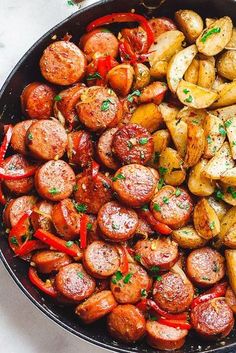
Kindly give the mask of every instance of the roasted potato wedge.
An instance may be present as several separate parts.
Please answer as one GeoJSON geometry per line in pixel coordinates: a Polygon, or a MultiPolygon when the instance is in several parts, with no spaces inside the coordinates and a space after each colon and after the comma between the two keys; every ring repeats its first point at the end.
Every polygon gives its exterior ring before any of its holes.
{"type": "Polygon", "coordinates": [[[134,90],[140,90],[145,87],[150,83],[150,72],[147,66],[141,63],[136,63],[138,64],[134,65],[134,73],[135,77],[133,87],[134,90]]]}
{"type": "Polygon", "coordinates": [[[109,84],[112,89],[119,95],[123,97],[128,95],[131,89],[133,83],[134,75],[134,70],[132,66],[128,64],[121,64],[112,68],[108,73],[106,77],[109,84]]]}
{"type": "Polygon", "coordinates": [[[195,44],[192,45],[187,47],[180,51],[176,54],[173,56],[168,65],[167,74],[167,82],[170,90],[174,93],[176,92],[179,83],[183,77],[186,71],[197,53],[197,48],[195,44]]]}
{"type": "Polygon", "coordinates": [[[180,247],[187,249],[193,249],[201,247],[205,245],[207,241],[207,240],[201,237],[196,231],[193,226],[190,225],[177,230],[174,230],[171,235],[172,239],[177,242],[180,247]]]}
{"type": "Polygon", "coordinates": [[[229,209],[229,205],[224,202],[225,201],[220,200],[216,200],[216,198],[212,196],[211,196],[207,198],[207,199],[210,205],[212,206],[216,213],[220,221],[222,221],[221,220],[229,209]]]}
{"type": "Polygon", "coordinates": [[[182,43],[185,39],[184,34],[180,31],[176,30],[172,30],[163,33],[159,36],[154,44],[150,47],[149,52],[151,53],[149,57],[149,62],[151,67],[153,67],[157,61],[165,61],[169,62],[173,55],[177,53],[182,47],[182,43]]]}
{"type": "Polygon", "coordinates": [[[226,16],[215,21],[206,28],[203,31],[196,41],[196,43],[199,52],[205,55],[209,56],[213,56],[219,54],[226,46],[230,40],[232,36],[233,24],[231,18],[226,16]]]}
{"type": "Polygon", "coordinates": [[[226,45],[225,49],[230,50],[236,50],[236,27],[233,28],[233,29],[231,38],[227,45],[226,45]]]}
{"type": "Polygon", "coordinates": [[[178,186],[183,183],[186,177],[186,173],[182,166],[183,166],[183,161],[179,155],[177,151],[169,147],[168,147],[161,153],[159,161],[159,166],[166,169],[167,170],[163,177],[164,177],[164,179],[165,183],[174,186],[178,186]]]}
{"type": "Polygon", "coordinates": [[[221,90],[226,83],[228,83],[228,81],[224,78],[218,75],[217,75],[213,84],[212,89],[213,90],[215,90],[217,92],[221,90]]]}
{"type": "Polygon", "coordinates": [[[218,98],[218,94],[205,88],[198,86],[184,80],[181,80],[177,89],[177,95],[179,99],[183,104],[197,109],[201,109],[206,108],[212,105],[214,101],[218,98]]]}
{"type": "Polygon", "coordinates": [[[155,132],[152,136],[154,144],[154,152],[158,152],[160,153],[165,150],[168,145],[170,142],[170,134],[168,130],[162,129],[164,130],[159,130],[155,132]]]}
{"type": "Polygon", "coordinates": [[[198,82],[199,72],[199,60],[195,58],[193,60],[186,71],[184,75],[184,79],[189,82],[195,84],[199,83],[198,82]]]}
{"type": "Polygon", "coordinates": [[[236,80],[235,80],[230,83],[229,83],[222,85],[218,92],[219,96],[217,100],[212,104],[211,108],[216,108],[223,107],[231,105],[236,104],[236,80]]]}
{"type": "Polygon", "coordinates": [[[224,245],[231,248],[236,249],[236,222],[230,229],[227,233],[224,238],[224,245]]]}
{"type": "Polygon", "coordinates": [[[231,150],[231,152],[233,159],[236,159],[236,116],[233,116],[233,117],[227,120],[226,120],[224,124],[227,132],[227,135],[229,142],[231,150]]]}
{"type": "Polygon", "coordinates": [[[218,19],[214,18],[206,18],[205,23],[206,21],[206,27],[209,27],[218,19]]]}
{"type": "Polygon", "coordinates": [[[204,131],[202,127],[198,125],[190,124],[188,124],[187,137],[187,143],[185,161],[185,166],[187,167],[191,167],[197,164],[201,157],[204,151],[205,145],[205,140],[204,131]]]}
{"type": "Polygon", "coordinates": [[[215,79],[215,60],[211,60],[211,58],[206,58],[202,59],[202,57],[199,61],[199,65],[198,82],[198,86],[200,86],[204,88],[211,89],[214,83],[215,79]]]}
{"type": "Polygon", "coordinates": [[[223,198],[225,202],[232,206],[236,206],[236,189],[235,187],[225,183],[221,182],[220,184],[222,192],[223,192],[223,198]]]}
{"type": "Polygon", "coordinates": [[[210,239],[214,237],[219,234],[220,230],[220,222],[218,217],[215,211],[210,205],[206,198],[202,198],[196,205],[194,211],[193,218],[194,226],[199,235],[205,239],[210,239]]]}
{"type": "Polygon", "coordinates": [[[204,196],[209,196],[214,193],[215,187],[215,181],[205,177],[203,174],[205,168],[208,162],[206,159],[201,159],[191,170],[189,176],[188,183],[188,187],[191,192],[195,195],[203,197],[204,196]]]}
{"type": "Polygon", "coordinates": [[[209,113],[206,117],[204,123],[204,129],[206,140],[204,155],[205,158],[212,158],[221,147],[225,141],[226,135],[221,133],[222,132],[221,128],[223,127],[223,123],[221,119],[218,117],[209,113]]]}
{"type": "Polygon", "coordinates": [[[155,131],[162,125],[163,121],[162,116],[159,109],[158,110],[158,106],[153,103],[146,103],[148,104],[143,104],[139,106],[138,107],[133,113],[130,121],[131,123],[138,124],[144,127],[151,133],[155,131]]]}
{"type": "Polygon", "coordinates": [[[182,120],[186,122],[187,124],[191,123],[195,125],[202,125],[203,127],[204,121],[205,119],[208,114],[206,110],[204,109],[197,109],[185,106],[185,107],[180,110],[177,116],[177,120],[181,119],[182,120]]]}
{"type": "Polygon", "coordinates": [[[224,143],[221,148],[217,151],[215,155],[208,163],[205,168],[205,173],[204,171],[205,176],[211,179],[218,180],[219,180],[221,176],[226,170],[231,169],[234,167],[234,162],[231,155],[230,147],[228,142],[224,142],[224,143]]]}
{"type": "Polygon", "coordinates": [[[221,247],[224,241],[224,238],[225,236],[231,228],[236,222],[236,207],[233,207],[229,209],[221,220],[220,223],[220,232],[217,237],[217,239],[214,246],[218,248],[221,247]]]}
{"type": "Polygon", "coordinates": [[[150,75],[155,79],[159,79],[157,80],[164,79],[166,77],[167,73],[168,66],[168,62],[166,61],[156,61],[150,68],[150,75]]]}
{"type": "Polygon", "coordinates": [[[236,296],[236,270],[235,272],[236,266],[236,250],[226,250],[225,253],[226,264],[227,268],[227,272],[231,288],[236,296]]]}
{"type": "Polygon", "coordinates": [[[217,116],[225,122],[229,119],[236,115],[236,104],[233,105],[221,108],[214,110],[211,111],[211,114],[213,114],[217,116]]]}
{"type": "Polygon", "coordinates": [[[179,109],[176,107],[170,105],[167,103],[163,102],[158,106],[162,116],[165,123],[167,123],[171,121],[175,120],[179,112],[179,109]]]}
{"type": "Polygon", "coordinates": [[[229,184],[231,186],[236,186],[236,167],[233,168],[226,171],[221,175],[220,180],[224,183],[229,184]]]}
{"type": "Polygon", "coordinates": [[[171,135],[172,139],[179,154],[182,158],[184,157],[186,153],[187,143],[187,130],[188,128],[186,122],[185,122],[182,120],[173,120],[171,121],[166,123],[168,129],[171,135]]]}
{"type": "Polygon", "coordinates": [[[196,40],[199,36],[203,30],[204,26],[203,21],[199,14],[191,10],[180,10],[175,13],[175,19],[179,27],[184,34],[186,38],[189,43],[195,43],[196,40]]]}
{"type": "Polygon", "coordinates": [[[220,57],[217,62],[217,70],[219,74],[227,79],[232,80],[236,79],[236,51],[234,50],[227,50],[229,51],[225,51],[220,57]]]}

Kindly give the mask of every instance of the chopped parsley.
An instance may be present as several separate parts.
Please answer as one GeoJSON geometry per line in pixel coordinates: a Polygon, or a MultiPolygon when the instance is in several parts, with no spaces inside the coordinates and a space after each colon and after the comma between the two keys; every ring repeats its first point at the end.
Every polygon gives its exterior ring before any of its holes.
{"type": "Polygon", "coordinates": [[[162,282],[162,276],[156,276],[155,279],[160,282],[161,280],[162,282]]]}
{"type": "Polygon", "coordinates": [[[236,199],[236,192],[235,188],[234,188],[230,186],[227,188],[227,192],[231,194],[232,198],[236,199]]]}
{"type": "Polygon", "coordinates": [[[78,271],[77,274],[78,277],[82,279],[83,279],[84,276],[83,273],[78,271]]]}
{"type": "Polygon", "coordinates": [[[226,129],[227,128],[232,124],[232,120],[230,119],[226,121],[224,125],[225,125],[226,129]]]}
{"type": "Polygon", "coordinates": [[[47,191],[52,195],[55,195],[60,194],[60,190],[59,190],[55,187],[52,188],[47,191]]]}
{"type": "Polygon", "coordinates": [[[215,227],[215,222],[213,220],[209,225],[209,226],[212,231],[215,227]]]}
{"type": "Polygon", "coordinates": [[[163,187],[165,183],[163,178],[160,178],[158,182],[158,190],[159,190],[163,187]]]}
{"type": "Polygon", "coordinates": [[[128,139],[127,144],[127,145],[130,150],[133,146],[133,143],[129,140],[128,139]]]}
{"type": "Polygon", "coordinates": [[[165,204],[169,204],[169,198],[167,197],[163,197],[163,199],[162,199],[165,204]]]}
{"type": "Polygon", "coordinates": [[[218,27],[214,27],[216,28],[213,28],[206,32],[202,37],[200,41],[203,43],[205,43],[209,36],[211,36],[211,35],[216,33],[220,33],[221,29],[218,27]]]}
{"type": "Polygon", "coordinates": [[[133,275],[132,273],[129,273],[124,277],[123,282],[126,284],[128,284],[130,280],[133,275]]]}
{"type": "Polygon", "coordinates": [[[215,192],[215,197],[218,201],[223,200],[224,196],[223,192],[219,189],[216,189],[215,192]]]}
{"type": "Polygon", "coordinates": [[[139,143],[140,145],[144,145],[148,143],[148,138],[146,137],[141,138],[139,139],[139,143]]]}
{"type": "Polygon", "coordinates": [[[158,266],[152,266],[150,269],[151,272],[159,272],[160,271],[160,267],[158,266]]]}
{"type": "Polygon", "coordinates": [[[29,133],[27,137],[29,141],[30,139],[30,141],[33,140],[33,136],[32,133],[29,133]]]}
{"type": "Polygon", "coordinates": [[[185,88],[183,91],[183,93],[188,94],[190,91],[189,90],[185,88]]]}
{"type": "Polygon", "coordinates": [[[78,191],[78,185],[77,184],[73,186],[73,190],[74,192],[78,191]]]}
{"type": "Polygon", "coordinates": [[[181,203],[177,203],[177,206],[181,209],[183,209],[188,210],[190,206],[187,204],[181,203]]]}
{"type": "Polygon", "coordinates": [[[92,225],[93,227],[92,223],[88,223],[87,226],[87,230],[92,230],[92,225]]]}
{"type": "Polygon", "coordinates": [[[155,152],[154,155],[153,161],[154,163],[158,163],[160,155],[160,153],[159,152],[155,152]]]}
{"type": "Polygon", "coordinates": [[[92,74],[89,74],[87,77],[87,81],[93,80],[96,79],[101,79],[102,78],[100,74],[98,73],[100,72],[96,72],[92,74]]]}
{"type": "Polygon", "coordinates": [[[134,259],[138,262],[142,261],[141,260],[141,255],[137,254],[134,256],[134,259]]]}
{"type": "Polygon", "coordinates": [[[143,205],[141,208],[141,210],[146,211],[149,209],[148,205],[143,205]]]}
{"type": "Polygon", "coordinates": [[[75,243],[73,241],[67,241],[65,245],[67,245],[65,246],[69,248],[75,243]]]}
{"type": "Polygon", "coordinates": [[[83,204],[79,204],[74,201],[73,202],[74,206],[77,212],[84,213],[86,212],[88,207],[86,206],[88,205],[83,204]]]}
{"type": "Polygon", "coordinates": [[[120,229],[118,228],[120,227],[113,222],[112,223],[112,229],[116,230],[120,229]]]}
{"type": "Polygon", "coordinates": [[[214,262],[213,266],[213,270],[216,274],[217,273],[220,271],[220,268],[218,264],[216,263],[218,262],[214,262]]]}
{"type": "Polygon", "coordinates": [[[160,212],[161,210],[161,206],[159,204],[155,203],[154,202],[153,208],[154,210],[160,212]]]}
{"type": "Polygon", "coordinates": [[[126,178],[123,174],[120,173],[118,174],[114,177],[113,176],[112,181],[123,180],[127,179],[126,178]]]}
{"type": "Polygon", "coordinates": [[[147,293],[146,289],[141,289],[141,297],[147,297],[147,293]]]}
{"type": "Polygon", "coordinates": [[[56,101],[56,102],[61,100],[63,98],[59,95],[57,95],[54,97],[54,101],[56,101]]]}
{"type": "Polygon", "coordinates": [[[202,281],[203,280],[209,281],[210,279],[207,277],[202,277],[202,281]]]}
{"type": "Polygon", "coordinates": [[[157,321],[157,317],[153,315],[150,315],[149,318],[150,321],[157,321]]]}
{"type": "Polygon", "coordinates": [[[207,139],[207,143],[210,144],[212,143],[212,139],[211,136],[208,135],[206,139],[207,139]]]}
{"type": "Polygon", "coordinates": [[[193,99],[193,98],[190,94],[184,101],[188,103],[192,103],[193,99]]]}
{"type": "Polygon", "coordinates": [[[134,96],[140,96],[141,94],[142,93],[138,90],[135,90],[135,91],[128,95],[127,100],[132,103],[134,98],[134,96]]]}
{"type": "Polygon", "coordinates": [[[223,125],[220,125],[219,128],[219,132],[222,136],[226,136],[226,131],[223,125]]]}
{"type": "Polygon", "coordinates": [[[176,198],[177,197],[181,195],[181,191],[177,186],[175,193],[176,198]]]}
{"type": "Polygon", "coordinates": [[[112,279],[112,283],[115,284],[117,284],[117,281],[121,280],[123,277],[122,273],[119,271],[117,271],[114,275],[112,279]]]}
{"type": "Polygon", "coordinates": [[[236,141],[233,141],[232,144],[234,146],[236,146],[236,141]]]}
{"type": "Polygon", "coordinates": [[[110,107],[110,104],[114,104],[113,100],[109,98],[105,100],[102,102],[101,109],[101,111],[108,111],[110,107]]]}
{"type": "Polygon", "coordinates": [[[17,238],[14,236],[10,238],[10,243],[15,245],[19,245],[17,238]]]}
{"type": "Polygon", "coordinates": [[[161,176],[165,175],[167,173],[168,169],[164,167],[159,167],[159,171],[161,176]]]}

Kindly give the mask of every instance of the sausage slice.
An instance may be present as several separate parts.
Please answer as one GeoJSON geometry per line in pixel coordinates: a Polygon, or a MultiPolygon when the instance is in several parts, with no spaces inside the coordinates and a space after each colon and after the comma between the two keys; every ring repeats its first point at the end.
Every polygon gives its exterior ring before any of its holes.
{"type": "Polygon", "coordinates": [[[32,213],[30,218],[31,220],[32,225],[35,231],[40,228],[47,231],[52,232],[54,232],[54,229],[51,216],[52,215],[53,205],[51,202],[45,200],[41,200],[43,201],[40,201],[35,205],[34,210],[35,212],[32,213]]]}
{"type": "Polygon", "coordinates": [[[26,144],[26,139],[27,131],[32,124],[36,122],[36,120],[26,120],[16,124],[13,128],[13,130],[11,140],[11,145],[14,150],[18,153],[25,155],[29,154],[29,151],[26,144]]]}
{"type": "Polygon", "coordinates": [[[96,284],[94,280],[91,276],[87,274],[82,265],[77,263],[73,263],[60,268],[60,269],[55,278],[55,285],[57,290],[64,296],[69,299],[79,302],[87,298],[92,295],[95,289],[96,284]]]}
{"type": "Polygon", "coordinates": [[[77,82],[81,80],[85,74],[86,66],[86,59],[84,55],[80,49],[73,43],[68,41],[56,41],[48,46],[44,51],[42,56],[40,60],[40,66],[41,72],[45,79],[50,82],[59,85],[69,85],[77,82]]]}
{"type": "Polygon", "coordinates": [[[112,150],[112,143],[113,137],[116,132],[119,128],[113,128],[105,131],[100,137],[98,141],[97,150],[98,155],[101,161],[107,168],[115,170],[119,168],[119,163],[114,156],[112,150]]]}
{"type": "Polygon", "coordinates": [[[31,259],[31,260],[35,265],[37,269],[40,273],[50,273],[54,271],[57,271],[62,267],[71,263],[72,259],[68,255],[61,252],[48,250],[42,250],[44,251],[39,251],[34,254],[31,259]]]}
{"type": "Polygon", "coordinates": [[[101,235],[109,240],[114,242],[118,242],[127,240],[132,237],[135,233],[136,229],[138,225],[138,217],[135,211],[131,208],[127,208],[123,206],[117,202],[111,201],[102,206],[99,211],[98,216],[98,224],[101,231],[101,235]]]}
{"type": "Polygon", "coordinates": [[[70,166],[65,162],[61,160],[55,161],[49,161],[42,165],[37,171],[35,175],[35,186],[37,191],[41,197],[50,200],[55,201],[59,201],[69,197],[72,193],[75,182],[75,176],[74,172],[70,166]]]}
{"type": "Polygon", "coordinates": [[[209,247],[202,247],[204,248],[197,249],[191,252],[187,258],[186,265],[186,272],[189,277],[197,286],[204,287],[212,286],[218,282],[224,277],[225,273],[225,261],[223,256],[216,250],[209,247]]]}
{"type": "Polygon", "coordinates": [[[24,195],[15,199],[12,199],[6,206],[4,210],[3,217],[4,223],[5,223],[7,227],[12,227],[17,224],[20,219],[26,211],[31,210],[32,210],[36,202],[36,198],[37,197],[24,195]]]}
{"type": "Polygon", "coordinates": [[[78,130],[80,131],[75,131],[68,134],[67,157],[68,155],[69,163],[73,164],[78,165],[83,168],[87,166],[91,162],[93,155],[93,144],[91,136],[89,133],[83,130],[78,130]]]}

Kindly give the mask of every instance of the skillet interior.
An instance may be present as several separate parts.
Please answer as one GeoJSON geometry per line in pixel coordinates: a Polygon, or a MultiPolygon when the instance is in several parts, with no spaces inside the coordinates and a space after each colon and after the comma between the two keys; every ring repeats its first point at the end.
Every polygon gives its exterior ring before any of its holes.
{"type": "MultiPolygon", "coordinates": [[[[43,81],[39,71],[38,62],[43,50],[52,41],[51,38],[55,33],[59,39],[68,31],[73,36],[72,40],[76,43],[83,32],[87,23],[96,18],[105,14],[113,12],[129,11],[131,8],[135,8],[138,13],[145,13],[150,16],[156,15],[172,17],[175,10],[182,8],[195,9],[204,17],[208,17],[230,15],[236,25],[236,0],[168,0],[162,5],[160,9],[151,11],[146,8],[137,0],[108,0],[101,1],[76,13],[56,26],[43,36],[24,56],[14,69],[3,86],[0,93],[0,110],[1,122],[16,122],[21,120],[21,114],[19,98],[22,90],[28,83],[38,80],[43,81]]],[[[141,353],[148,352],[153,353],[158,351],[149,347],[144,343],[128,346],[122,343],[115,342],[107,333],[104,325],[99,322],[87,327],[81,324],[70,309],[61,308],[49,299],[43,297],[31,284],[26,276],[28,265],[13,255],[4,236],[0,236],[0,240],[1,258],[6,268],[17,284],[32,302],[45,314],[70,332],[90,342],[117,352],[137,352],[141,353]]],[[[190,334],[184,347],[176,352],[181,353],[204,352],[236,352],[235,328],[224,341],[225,345],[219,342],[213,343],[205,342],[201,342],[199,338],[193,334],[190,334]]],[[[149,4],[155,5],[156,0],[149,0],[149,4]]]]}

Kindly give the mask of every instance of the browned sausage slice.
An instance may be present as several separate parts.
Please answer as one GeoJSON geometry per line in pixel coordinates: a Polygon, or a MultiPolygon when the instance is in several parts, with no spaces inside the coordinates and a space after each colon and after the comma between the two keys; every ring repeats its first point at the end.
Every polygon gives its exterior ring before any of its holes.
{"type": "Polygon", "coordinates": [[[55,278],[55,285],[57,290],[63,295],[67,298],[79,302],[87,298],[92,295],[95,289],[96,284],[94,280],[91,276],[87,274],[82,265],[77,263],[72,263],[61,268],[57,274],[55,278]]]}
{"type": "Polygon", "coordinates": [[[107,325],[108,323],[108,330],[112,337],[127,343],[135,342],[139,340],[144,336],[145,332],[145,319],[141,312],[133,305],[129,304],[119,305],[115,308],[112,311],[108,316],[107,325]]]}
{"type": "Polygon", "coordinates": [[[26,86],[23,91],[21,95],[21,100],[22,112],[32,119],[46,119],[52,116],[53,105],[54,101],[54,97],[56,93],[53,88],[45,84],[37,82],[33,82],[26,86]]]}
{"type": "Polygon", "coordinates": [[[115,170],[119,168],[119,163],[114,156],[112,150],[112,143],[113,137],[116,132],[119,128],[113,128],[105,131],[100,137],[98,141],[97,149],[98,155],[101,161],[107,168],[115,170]]]}
{"type": "Polygon", "coordinates": [[[101,279],[111,276],[118,269],[119,265],[119,256],[114,246],[113,246],[108,243],[99,240],[91,243],[86,249],[84,253],[83,262],[85,268],[93,277],[101,279]]]}
{"type": "Polygon", "coordinates": [[[208,339],[213,339],[213,340],[225,337],[230,333],[233,328],[234,324],[234,320],[233,313],[229,306],[226,303],[224,298],[216,298],[198,305],[191,311],[191,321],[193,326],[197,333],[204,337],[208,339]]]}
{"type": "Polygon", "coordinates": [[[28,128],[35,122],[37,121],[35,120],[26,120],[16,124],[13,128],[12,136],[11,141],[11,145],[14,150],[19,153],[25,155],[29,154],[29,151],[26,144],[26,137],[28,128]]]}
{"type": "Polygon", "coordinates": [[[116,173],[113,179],[113,188],[117,193],[120,200],[126,204],[131,207],[138,208],[149,202],[153,196],[156,188],[157,179],[150,169],[144,166],[137,164],[132,164],[125,166],[121,167],[116,173]]]}
{"type": "Polygon", "coordinates": [[[110,179],[101,173],[98,173],[95,182],[91,176],[85,175],[77,179],[76,190],[75,195],[75,199],[77,203],[85,205],[86,209],[88,213],[97,214],[102,205],[108,202],[112,199],[112,191],[111,187],[112,183],[111,183],[110,179]]]}
{"type": "Polygon", "coordinates": [[[185,342],[185,337],[187,336],[188,332],[187,330],[180,329],[164,325],[155,321],[148,320],[146,325],[147,339],[147,343],[152,347],[159,350],[173,350],[181,348],[184,344],[185,342]]]}
{"type": "Polygon", "coordinates": [[[150,84],[144,88],[140,96],[139,97],[139,102],[142,103],[154,103],[158,105],[162,102],[168,89],[166,83],[157,81],[150,84]]]}
{"type": "Polygon", "coordinates": [[[101,131],[107,128],[111,127],[115,127],[122,118],[122,107],[116,94],[110,89],[98,86],[92,86],[94,87],[87,88],[80,97],[80,101],[76,105],[77,112],[80,120],[87,128],[93,131],[101,131]]]}
{"type": "Polygon", "coordinates": [[[33,227],[35,231],[40,228],[47,231],[52,232],[54,232],[54,229],[51,216],[52,214],[53,205],[50,201],[42,200],[37,203],[34,208],[34,211],[31,216],[31,222],[33,227]]]}
{"type": "Polygon", "coordinates": [[[44,251],[39,251],[34,254],[31,259],[31,260],[35,265],[38,271],[42,273],[50,273],[54,271],[57,271],[62,267],[71,263],[73,261],[72,260],[68,255],[61,252],[54,251],[48,250],[42,250],[44,251]]]}
{"type": "Polygon", "coordinates": [[[122,275],[120,271],[118,273],[114,274],[111,280],[111,290],[115,298],[119,303],[124,304],[134,304],[138,302],[142,297],[142,295],[146,295],[151,288],[152,284],[152,280],[144,269],[140,266],[134,263],[129,263],[128,274],[122,275]]]}
{"type": "Polygon", "coordinates": [[[204,247],[199,249],[193,250],[187,258],[186,265],[186,270],[189,277],[197,286],[204,287],[212,286],[218,282],[224,277],[225,273],[225,261],[223,256],[216,250],[209,247],[204,247]]]}
{"type": "Polygon", "coordinates": [[[42,56],[40,60],[40,66],[41,72],[45,79],[50,82],[60,85],[69,85],[77,82],[82,79],[85,73],[86,67],[86,58],[82,52],[75,44],[68,41],[56,41],[48,46],[44,51],[42,56]]]}
{"type": "Polygon", "coordinates": [[[75,131],[68,134],[68,138],[67,153],[69,161],[69,163],[81,166],[83,168],[88,165],[91,161],[93,156],[93,144],[91,136],[89,133],[83,130],[79,130],[81,131],[75,131]]]}
{"type": "Polygon", "coordinates": [[[166,224],[172,228],[176,229],[181,227],[185,225],[189,221],[193,208],[193,204],[190,196],[184,189],[176,188],[169,186],[165,186],[155,194],[152,200],[151,205],[151,209],[153,213],[155,218],[159,221],[166,224]]]}
{"type": "Polygon", "coordinates": [[[116,57],[118,54],[118,46],[119,44],[117,39],[110,31],[105,28],[98,28],[82,36],[80,40],[80,45],[88,60],[90,61],[98,57],[103,57],[107,56],[116,57]]]}
{"type": "Polygon", "coordinates": [[[133,209],[129,208],[123,206],[117,202],[111,201],[100,208],[98,215],[98,224],[100,228],[102,236],[107,239],[111,241],[118,242],[127,240],[131,238],[135,233],[136,229],[138,225],[138,217],[136,213],[133,209]]]}
{"type": "Polygon", "coordinates": [[[20,219],[24,214],[27,210],[32,210],[36,202],[36,197],[32,196],[29,196],[25,195],[12,200],[7,204],[4,210],[3,217],[4,223],[5,223],[7,227],[12,227],[17,224],[20,219]]]}
{"type": "Polygon", "coordinates": [[[162,309],[171,313],[177,313],[182,312],[188,309],[193,299],[194,295],[194,290],[193,286],[190,281],[186,278],[182,278],[179,274],[173,272],[169,272],[163,275],[162,274],[160,281],[155,282],[153,291],[154,299],[156,302],[162,309]]]}
{"type": "Polygon", "coordinates": [[[136,234],[141,235],[142,235],[146,238],[150,237],[151,236],[155,234],[153,233],[155,233],[147,222],[147,221],[141,218],[139,218],[138,222],[138,226],[136,230],[136,234]]]}
{"type": "Polygon", "coordinates": [[[164,17],[160,18],[154,18],[149,20],[149,23],[154,33],[155,40],[163,33],[164,33],[167,31],[174,30],[178,29],[177,28],[172,20],[168,18],[164,17]]]}
{"type": "Polygon", "coordinates": [[[65,152],[67,144],[67,136],[66,132],[64,128],[61,124],[56,121],[50,120],[39,120],[31,125],[27,131],[26,138],[26,143],[30,151],[35,158],[46,160],[58,159],[62,157],[65,152]]]}
{"type": "Polygon", "coordinates": [[[112,291],[107,290],[103,290],[103,291],[94,294],[89,298],[85,301],[77,306],[75,312],[80,318],[84,323],[88,324],[92,323],[106,315],[112,311],[117,305],[117,304],[114,297],[111,292],[112,291]]]}
{"type": "MultiPolygon", "coordinates": [[[[7,158],[6,158],[2,164],[2,166],[6,174],[15,175],[13,174],[18,172],[22,170],[26,172],[32,164],[22,155],[20,154],[15,154],[11,156],[7,158]]],[[[23,194],[25,194],[31,191],[34,185],[34,179],[31,175],[31,177],[22,178],[17,180],[4,180],[3,183],[7,188],[9,191],[13,193],[18,195],[23,194]]]]}
{"type": "Polygon", "coordinates": [[[143,127],[136,124],[128,124],[118,129],[118,130],[114,135],[112,142],[112,149],[116,155],[123,164],[135,164],[133,163],[142,164],[146,164],[151,158],[153,154],[154,148],[153,140],[150,133],[143,127]]]}
{"type": "Polygon", "coordinates": [[[38,169],[35,175],[35,186],[37,191],[40,195],[43,198],[54,201],[59,201],[69,197],[72,193],[75,182],[75,176],[74,172],[70,166],[65,162],[61,160],[56,161],[48,161],[38,169]]]}
{"type": "Polygon", "coordinates": [[[143,266],[151,270],[153,266],[158,267],[162,270],[168,270],[175,264],[178,259],[178,244],[168,238],[160,238],[158,239],[154,239],[140,240],[136,243],[135,247],[135,251],[136,255],[140,257],[140,261],[143,266]]]}
{"type": "Polygon", "coordinates": [[[80,230],[80,222],[81,214],[77,212],[73,203],[70,199],[65,199],[54,205],[52,212],[52,220],[55,227],[59,235],[63,237],[66,240],[71,240],[77,238],[78,238],[80,230]]]}

